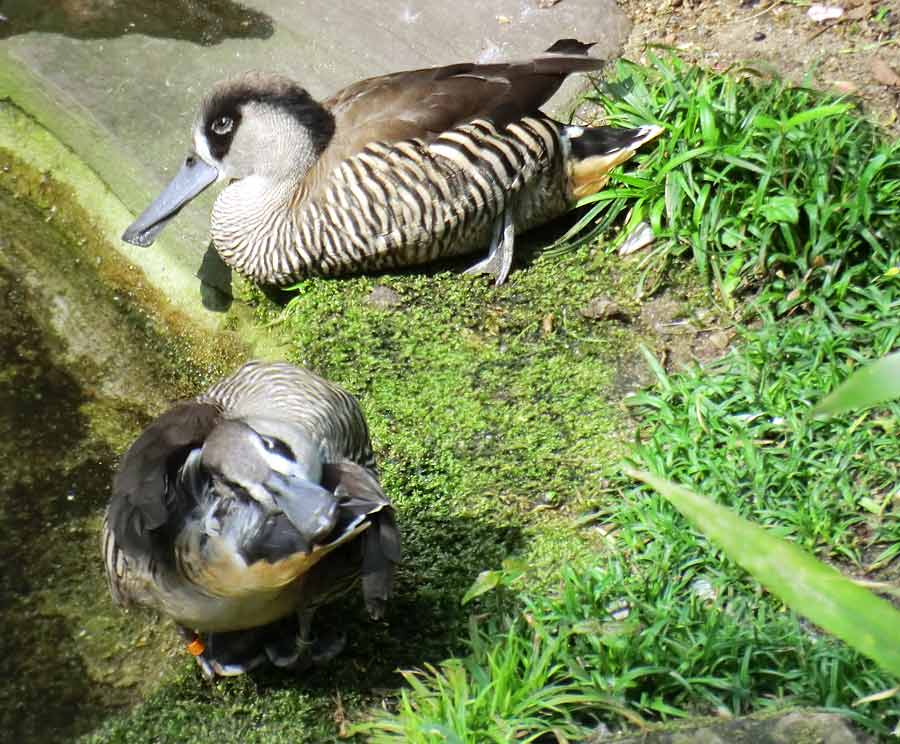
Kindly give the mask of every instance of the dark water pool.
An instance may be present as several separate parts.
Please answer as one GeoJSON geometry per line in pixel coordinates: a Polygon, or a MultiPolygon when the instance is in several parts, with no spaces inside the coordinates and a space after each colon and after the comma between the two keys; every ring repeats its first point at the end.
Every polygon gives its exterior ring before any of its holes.
{"type": "Polygon", "coordinates": [[[0,0],[0,39],[33,31],[58,33],[77,38],[111,38],[133,33],[187,41],[207,46],[220,43],[228,38],[269,38],[275,29],[269,16],[232,0],[0,0]]]}

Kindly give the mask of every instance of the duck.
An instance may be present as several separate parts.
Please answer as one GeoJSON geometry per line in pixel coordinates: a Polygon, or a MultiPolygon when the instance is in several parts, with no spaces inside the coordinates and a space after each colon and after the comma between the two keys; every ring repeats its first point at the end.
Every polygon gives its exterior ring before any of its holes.
{"type": "Polygon", "coordinates": [[[611,170],[664,130],[654,123],[635,128],[585,127],[559,123],[539,110],[570,74],[599,71],[604,62],[587,54],[592,45],[564,38],[530,59],[494,64],[464,63],[388,74],[356,82],[320,103],[290,77],[253,71],[218,82],[202,102],[192,130],[192,145],[177,175],[125,231],[122,240],[138,246],[150,246],[162,229],[188,202],[214,183],[226,184],[215,201],[210,220],[211,243],[227,265],[257,284],[284,287],[310,276],[332,277],[401,268],[472,253],[484,255],[466,273],[491,275],[498,286],[506,280],[512,264],[515,235],[560,216],[581,199],[605,187],[611,170]]]}
{"type": "Polygon", "coordinates": [[[125,608],[143,606],[171,619],[207,678],[242,674],[268,661],[279,667],[300,669],[333,658],[343,645],[340,636],[317,647],[312,625],[316,609],[360,585],[366,609],[373,619],[383,619],[400,555],[400,537],[394,511],[379,482],[367,425],[357,401],[348,392],[303,368],[284,362],[250,361],[194,399],[178,403],[154,420],[127,449],[115,475],[102,529],[102,550],[108,586],[114,602],[125,608]]]}

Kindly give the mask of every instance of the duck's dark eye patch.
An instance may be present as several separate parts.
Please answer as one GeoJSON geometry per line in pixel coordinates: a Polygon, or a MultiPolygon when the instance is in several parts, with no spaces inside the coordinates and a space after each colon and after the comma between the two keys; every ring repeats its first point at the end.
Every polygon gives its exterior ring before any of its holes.
{"type": "Polygon", "coordinates": [[[204,128],[210,152],[214,158],[221,160],[226,156],[230,148],[233,138],[241,120],[240,112],[233,108],[220,107],[208,113],[204,128]]]}
{"type": "Polygon", "coordinates": [[[287,444],[281,440],[273,437],[267,437],[263,436],[261,439],[263,445],[268,451],[290,460],[294,459],[293,452],[287,444]]]}

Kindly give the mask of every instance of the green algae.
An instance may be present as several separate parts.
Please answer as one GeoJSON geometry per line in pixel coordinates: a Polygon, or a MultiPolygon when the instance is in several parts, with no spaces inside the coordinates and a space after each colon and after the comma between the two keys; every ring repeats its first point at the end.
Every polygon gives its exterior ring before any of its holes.
{"type": "Polygon", "coordinates": [[[4,630],[0,653],[4,668],[0,680],[0,727],[17,742],[57,740],[88,731],[112,711],[136,701],[171,671],[173,639],[168,625],[148,616],[129,617],[113,606],[107,594],[99,547],[100,524],[117,458],[145,424],[172,398],[192,394],[245,356],[239,341],[197,333],[178,314],[159,305],[160,297],[98,237],[86,215],[70,200],[66,189],[0,150],[0,351],[3,355],[0,390],[0,549],[5,559],[0,598],[4,630]]]}
{"type": "MultiPolygon", "coordinates": [[[[90,150],[95,158],[108,160],[113,156],[99,144],[104,139],[68,111],[58,111],[58,104],[35,91],[12,60],[6,58],[0,66],[0,149],[7,153],[3,168],[17,175],[17,192],[45,208],[57,210],[57,218],[70,222],[76,244],[86,242],[117,257],[117,263],[128,265],[131,281],[144,284],[166,298],[166,304],[193,324],[212,330],[220,329],[223,319],[221,314],[208,312],[202,305],[200,284],[195,277],[196,268],[189,252],[165,235],[151,250],[130,246],[120,240],[121,231],[135,218],[119,198],[124,192],[137,202],[145,198],[144,194],[134,194],[134,184],[120,175],[112,188],[51,131],[42,125],[43,120],[55,122],[55,131],[62,131],[82,149],[90,150]],[[39,117],[30,115],[13,102],[25,100],[30,110],[39,111],[39,117]],[[13,156],[22,167],[10,167],[9,158],[13,156]]],[[[122,161],[120,171],[136,170],[136,166],[122,161]]]]}

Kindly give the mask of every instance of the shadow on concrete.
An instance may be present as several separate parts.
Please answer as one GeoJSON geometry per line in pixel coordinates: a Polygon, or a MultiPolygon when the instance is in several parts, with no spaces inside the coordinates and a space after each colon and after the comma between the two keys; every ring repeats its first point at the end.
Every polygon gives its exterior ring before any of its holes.
{"type": "Polygon", "coordinates": [[[56,33],[71,37],[88,39],[120,37],[129,33],[187,41],[204,46],[216,45],[230,38],[270,38],[275,30],[270,16],[230,0],[105,0],[0,0],[0,40],[33,31],[56,33]]]}
{"type": "MultiPolygon", "coordinates": [[[[64,611],[54,612],[39,592],[51,584],[59,594],[81,590],[84,575],[99,559],[97,537],[75,526],[77,518],[100,511],[115,455],[89,442],[90,423],[80,409],[89,396],[70,373],[51,362],[52,352],[24,297],[28,291],[21,278],[0,264],[0,359],[5,373],[0,378],[0,459],[5,463],[0,478],[0,550],[4,565],[0,580],[0,728],[10,740],[25,744],[68,739],[88,731],[112,709],[119,697],[114,690],[91,681],[73,638],[81,629],[64,611]]],[[[12,221],[0,204],[7,226],[12,221]]]]}

